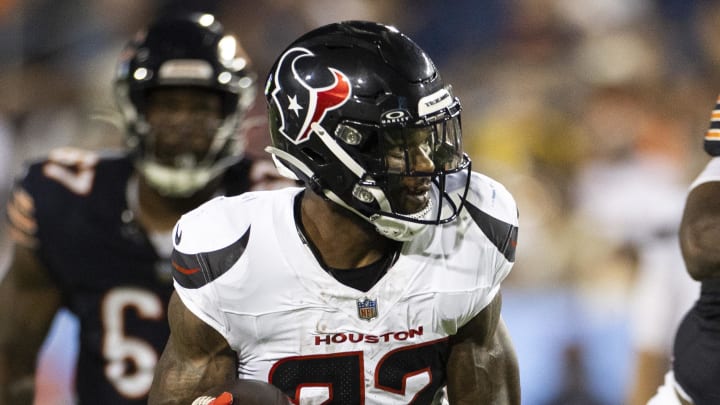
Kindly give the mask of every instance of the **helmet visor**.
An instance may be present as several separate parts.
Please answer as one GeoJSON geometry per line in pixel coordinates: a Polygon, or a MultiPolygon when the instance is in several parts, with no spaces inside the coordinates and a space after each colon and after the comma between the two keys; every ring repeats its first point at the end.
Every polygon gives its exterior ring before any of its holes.
{"type": "Polygon", "coordinates": [[[461,127],[459,115],[446,115],[446,119],[427,122],[419,126],[391,126],[383,127],[347,122],[339,125],[336,135],[342,141],[355,147],[347,148],[356,152],[355,159],[363,162],[368,169],[365,177],[358,182],[362,189],[368,190],[375,189],[374,198],[365,198],[365,201],[376,201],[379,209],[377,213],[381,215],[420,222],[441,223],[440,212],[443,204],[439,201],[433,209],[430,199],[433,185],[439,190],[442,200],[446,200],[445,179],[447,175],[469,168],[469,158],[463,153],[461,127]]]}
{"type": "Polygon", "coordinates": [[[421,126],[391,126],[381,127],[376,125],[347,121],[338,125],[334,134],[342,143],[351,147],[345,149],[366,167],[368,175],[377,180],[384,178],[388,175],[411,176],[433,176],[455,172],[464,168],[467,159],[463,151],[461,126],[459,114],[434,122],[427,122],[421,126]]]}
{"type": "Polygon", "coordinates": [[[444,121],[433,123],[420,127],[385,128],[381,131],[380,142],[380,150],[384,152],[385,167],[388,174],[410,176],[431,176],[435,174],[452,172],[457,170],[463,160],[463,153],[461,132],[459,118],[456,116],[444,121]]]}

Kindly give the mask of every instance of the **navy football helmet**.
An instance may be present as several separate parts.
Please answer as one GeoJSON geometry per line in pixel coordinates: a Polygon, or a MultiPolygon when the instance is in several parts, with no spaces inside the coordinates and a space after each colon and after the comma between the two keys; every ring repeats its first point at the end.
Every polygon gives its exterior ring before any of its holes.
{"type": "Polygon", "coordinates": [[[315,191],[372,223],[381,234],[396,240],[409,240],[427,225],[446,223],[453,220],[461,209],[469,186],[470,158],[463,152],[460,121],[461,103],[443,82],[433,62],[417,44],[393,27],[371,22],[347,21],[318,28],[299,38],[284,51],[271,69],[266,85],[265,94],[269,107],[272,146],[267,148],[280,172],[288,177],[303,181],[315,191]],[[455,199],[446,192],[446,176],[464,170],[468,172],[455,199]],[[419,203],[409,209],[394,193],[408,181],[412,184],[406,194],[412,194],[419,203]]]}
{"type": "Polygon", "coordinates": [[[709,126],[705,134],[704,141],[704,149],[711,157],[720,156],[720,121],[716,118],[720,113],[720,95],[716,100],[715,108],[712,112],[709,126]]]}
{"type": "Polygon", "coordinates": [[[249,61],[237,39],[233,36],[225,33],[221,24],[211,14],[191,13],[164,17],[155,22],[147,29],[140,32],[127,44],[120,57],[115,76],[115,97],[127,126],[127,144],[134,153],[137,168],[152,186],[165,195],[176,197],[188,196],[199,190],[241,158],[244,146],[237,129],[240,121],[255,97],[255,77],[249,66],[249,61]],[[157,157],[153,130],[145,118],[149,91],[162,87],[195,87],[215,92],[221,95],[222,119],[215,130],[209,150],[204,157],[184,156],[177,158],[174,164],[163,163],[157,157]]]}

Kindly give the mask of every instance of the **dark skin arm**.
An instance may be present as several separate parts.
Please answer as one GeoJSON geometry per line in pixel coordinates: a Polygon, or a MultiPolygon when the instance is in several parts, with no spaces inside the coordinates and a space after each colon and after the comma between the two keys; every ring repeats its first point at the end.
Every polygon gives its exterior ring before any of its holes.
{"type": "Polygon", "coordinates": [[[150,391],[148,404],[153,405],[169,404],[188,405],[196,398],[218,386],[237,380],[236,355],[227,342],[220,334],[189,311],[174,292],[169,303],[168,316],[171,333],[167,344],[156,368],[153,383],[150,391]]]}
{"type": "Polygon", "coordinates": [[[641,350],[635,356],[635,362],[634,381],[631,385],[631,390],[627,401],[627,405],[646,405],[649,399],[657,392],[658,386],[663,385],[663,377],[668,369],[668,358],[667,354],[646,350],[641,350]]]}
{"type": "Polygon", "coordinates": [[[718,241],[720,241],[720,182],[708,182],[698,186],[691,191],[687,198],[680,229],[680,243],[687,270],[692,278],[699,281],[714,279],[720,279],[720,249],[718,249],[718,241]]]}
{"type": "Polygon", "coordinates": [[[34,382],[36,359],[56,313],[61,305],[61,292],[49,277],[44,267],[37,257],[33,249],[17,245],[13,249],[13,258],[8,269],[0,284],[0,348],[0,405],[11,404],[29,404],[33,402],[34,392],[34,382]]]}
{"type": "Polygon", "coordinates": [[[488,405],[520,405],[519,369],[516,357],[509,333],[500,315],[501,299],[499,293],[495,298],[482,312],[461,328],[450,340],[451,348],[448,364],[448,377],[447,388],[450,404],[457,405],[483,404],[488,405]]]}

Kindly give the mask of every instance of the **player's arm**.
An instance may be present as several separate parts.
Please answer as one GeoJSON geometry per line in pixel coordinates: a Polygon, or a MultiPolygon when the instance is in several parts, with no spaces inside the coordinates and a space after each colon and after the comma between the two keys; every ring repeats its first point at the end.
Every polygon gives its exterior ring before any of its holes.
{"type": "Polygon", "coordinates": [[[38,353],[51,325],[53,318],[61,305],[61,292],[49,277],[45,268],[37,257],[34,249],[17,244],[13,247],[13,257],[0,285],[0,405],[13,404],[32,404],[34,395],[34,379],[36,360],[38,353]]]}
{"type": "Polygon", "coordinates": [[[451,337],[451,349],[448,364],[448,376],[447,389],[450,403],[454,405],[473,404],[504,405],[520,405],[519,371],[515,352],[507,329],[500,315],[501,298],[499,293],[488,306],[467,324],[462,327],[455,336],[451,337]]]}
{"type": "Polygon", "coordinates": [[[720,279],[720,249],[717,248],[720,241],[720,181],[705,182],[692,189],[687,198],[680,229],[680,238],[681,248],[688,272],[693,278],[699,281],[711,279],[720,279]]]}
{"type": "Polygon", "coordinates": [[[214,329],[190,312],[174,292],[170,300],[168,314],[171,333],[168,342],[156,367],[154,379],[149,396],[149,405],[173,404],[186,405],[191,404],[193,400],[215,387],[237,379],[236,356],[225,339],[214,329]]]}

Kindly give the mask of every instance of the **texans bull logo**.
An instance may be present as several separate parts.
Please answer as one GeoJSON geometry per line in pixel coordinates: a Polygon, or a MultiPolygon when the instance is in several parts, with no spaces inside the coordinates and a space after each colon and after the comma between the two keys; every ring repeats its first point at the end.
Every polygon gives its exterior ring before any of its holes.
{"type": "Polygon", "coordinates": [[[281,120],[280,132],[295,144],[299,144],[309,139],[312,124],[321,122],[327,113],[344,105],[349,99],[351,95],[351,87],[348,77],[342,72],[332,67],[328,67],[327,75],[323,75],[323,70],[303,72],[302,65],[313,66],[307,63],[299,63],[302,59],[315,57],[313,53],[304,48],[295,47],[290,49],[282,55],[272,76],[270,85],[273,89],[271,93],[272,101],[278,108],[281,120]],[[316,87],[305,81],[304,77],[311,78],[316,87]],[[304,75],[311,72],[313,75],[304,75]]]}

